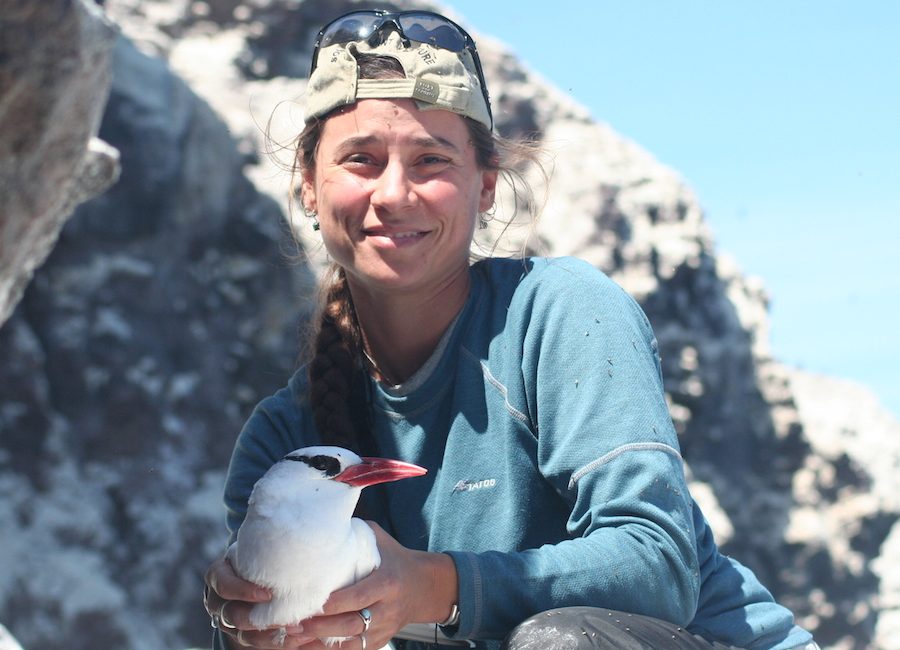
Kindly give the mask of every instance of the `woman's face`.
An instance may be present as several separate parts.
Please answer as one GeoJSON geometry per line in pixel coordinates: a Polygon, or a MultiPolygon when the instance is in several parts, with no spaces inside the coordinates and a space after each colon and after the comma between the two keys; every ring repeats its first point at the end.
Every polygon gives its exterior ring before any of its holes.
{"type": "Polygon", "coordinates": [[[468,280],[468,256],[477,214],[492,207],[497,171],[479,169],[467,127],[461,115],[441,110],[420,111],[412,100],[364,99],[327,119],[323,127],[313,169],[303,172],[302,196],[305,208],[317,212],[324,244],[332,259],[345,269],[352,288],[377,293],[433,295],[468,280]]]}

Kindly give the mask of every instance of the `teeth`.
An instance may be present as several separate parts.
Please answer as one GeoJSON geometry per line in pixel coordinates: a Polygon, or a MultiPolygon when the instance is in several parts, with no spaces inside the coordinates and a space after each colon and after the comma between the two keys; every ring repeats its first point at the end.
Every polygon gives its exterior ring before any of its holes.
{"type": "Polygon", "coordinates": [[[371,232],[371,231],[367,233],[371,236],[378,236],[387,237],[392,239],[396,239],[411,238],[419,236],[420,233],[417,231],[394,233],[387,233],[371,232]]]}

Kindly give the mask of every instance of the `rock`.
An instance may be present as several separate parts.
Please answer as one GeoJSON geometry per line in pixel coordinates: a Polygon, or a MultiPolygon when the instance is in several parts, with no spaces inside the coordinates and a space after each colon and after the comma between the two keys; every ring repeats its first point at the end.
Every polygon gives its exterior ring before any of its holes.
{"type": "Polygon", "coordinates": [[[297,329],[315,298],[314,280],[294,249],[275,201],[258,193],[242,172],[244,158],[224,124],[160,59],[143,55],[124,37],[113,50],[113,82],[99,136],[121,152],[122,178],[110,191],[79,207],[61,234],[56,248],[30,284],[17,310],[0,331],[0,432],[0,553],[5,558],[0,603],[3,619],[30,649],[54,648],[65,637],[67,648],[175,648],[208,643],[209,624],[201,603],[201,573],[224,544],[221,498],[222,480],[236,433],[258,399],[280,387],[295,366],[298,350],[297,329]]]}
{"type": "Polygon", "coordinates": [[[900,628],[900,523],[895,516],[900,507],[900,424],[878,401],[871,391],[853,382],[791,369],[787,374],[813,453],[794,478],[796,502],[786,537],[791,543],[804,546],[811,553],[828,554],[840,570],[837,576],[826,574],[820,576],[814,587],[822,593],[847,588],[847,573],[854,578],[858,592],[855,604],[848,601],[842,611],[834,612],[828,599],[814,599],[811,617],[822,621],[822,626],[832,628],[845,644],[856,641],[851,628],[839,623],[842,616],[850,623],[862,620],[876,623],[872,648],[897,648],[900,628]]]}
{"type": "MultiPolygon", "coordinates": [[[[322,266],[315,233],[288,202],[289,175],[283,168],[290,138],[298,132],[313,31],[338,9],[324,0],[107,0],[103,6],[124,32],[113,50],[113,88],[98,136],[121,152],[121,180],[111,190],[79,207],[0,335],[0,527],[0,553],[12,568],[0,584],[0,610],[17,636],[34,650],[56,647],[62,634],[71,648],[175,648],[208,644],[208,625],[200,604],[201,572],[224,543],[220,488],[233,440],[252,405],[284,383],[294,368],[298,333],[314,302],[313,271],[322,266]],[[265,155],[267,125],[282,163],[265,155]],[[287,236],[291,229],[306,246],[294,249],[287,236]]],[[[813,381],[770,358],[765,289],[717,252],[697,198],[675,173],[528,71],[497,43],[476,34],[495,104],[498,130],[508,135],[533,133],[547,149],[554,175],[548,188],[540,174],[527,172],[535,196],[507,192],[479,243],[489,248],[506,224],[503,250],[579,255],[609,273],[643,304],[659,337],[669,402],[689,467],[692,489],[708,513],[725,550],[753,568],[827,648],[898,648],[898,513],[896,420],[878,415],[864,392],[813,381]],[[532,231],[526,212],[530,203],[546,203],[542,219],[532,231]]]]}
{"type": "Polygon", "coordinates": [[[60,229],[76,205],[97,194],[114,182],[117,172],[117,151],[95,139],[109,87],[109,52],[114,36],[113,27],[93,3],[86,0],[43,0],[37,3],[26,0],[7,0],[0,20],[0,326],[10,316],[33,272],[46,258],[56,241],[60,229]]]}

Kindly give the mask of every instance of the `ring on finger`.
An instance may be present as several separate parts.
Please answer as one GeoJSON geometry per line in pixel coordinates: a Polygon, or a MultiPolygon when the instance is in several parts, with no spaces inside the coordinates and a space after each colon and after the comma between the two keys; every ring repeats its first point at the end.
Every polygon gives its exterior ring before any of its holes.
{"type": "Polygon", "coordinates": [[[236,638],[237,642],[242,646],[248,646],[247,642],[245,642],[242,636],[244,632],[244,630],[242,629],[237,631],[236,638]]]}
{"type": "Polygon", "coordinates": [[[214,630],[219,627],[218,615],[214,612],[209,612],[209,598],[210,588],[208,584],[205,583],[203,591],[203,604],[209,613],[211,626],[214,630]]]}
{"type": "Polygon", "coordinates": [[[235,629],[235,627],[227,618],[225,612],[225,608],[229,603],[231,601],[225,600],[218,609],[218,611],[214,614],[214,618],[218,624],[224,628],[231,629],[235,629]]]}
{"type": "Polygon", "coordinates": [[[361,643],[361,650],[366,650],[367,646],[366,636],[364,631],[363,633],[359,635],[359,636],[361,643]]]}
{"type": "MultiPolygon", "coordinates": [[[[364,625],[363,634],[368,630],[370,625],[372,621],[372,614],[368,608],[363,608],[357,612],[361,619],[364,625]]],[[[363,647],[365,647],[365,640],[363,643],[363,647]]]]}

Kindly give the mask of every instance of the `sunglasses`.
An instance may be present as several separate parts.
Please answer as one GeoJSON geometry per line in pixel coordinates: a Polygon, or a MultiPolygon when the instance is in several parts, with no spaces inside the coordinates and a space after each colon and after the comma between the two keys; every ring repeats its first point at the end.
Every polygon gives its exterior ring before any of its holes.
{"type": "Polygon", "coordinates": [[[313,49],[310,75],[316,68],[320,49],[336,44],[364,41],[368,41],[373,45],[379,44],[378,38],[383,40],[386,26],[391,27],[407,40],[426,44],[456,53],[467,51],[471,54],[478,79],[491,121],[492,117],[489,97],[479,56],[473,39],[460,25],[439,14],[428,11],[412,11],[390,12],[382,10],[362,10],[346,14],[325,25],[318,33],[313,49]]]}

